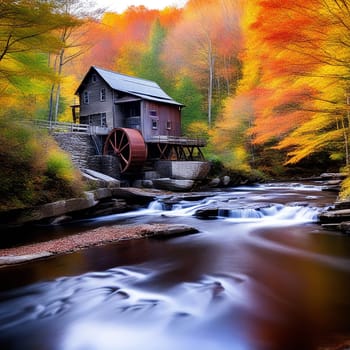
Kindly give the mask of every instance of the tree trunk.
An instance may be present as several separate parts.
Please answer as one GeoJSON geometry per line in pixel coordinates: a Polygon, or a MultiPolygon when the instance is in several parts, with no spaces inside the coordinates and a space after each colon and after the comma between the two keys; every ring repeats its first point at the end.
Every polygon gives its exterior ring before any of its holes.
{"type": "Polygon", "coordinates": [[[212,120],[212,99],[213,91],[214,71],[214,64],[215,60],[213,56],[212,47],[212,45],[210,39],[207,41],[209,42],[208,53],[209,76],[208,96],[208,124],[209,128],[211,128],[212,120]]]}
{"type": "MultiPolygon", "coordinates": [[[[60,82],[58,82],[56,92],[55,106],[54,115],[54,120],[55,122],[58,120],[58,116],[60,97],[60,82]]],[[[59,55],[58,68],[58,77],[60,78],[62,74],[62,68],[63,70],[64,61],[63,63],[65,50],[66,49],[62,48],[59,55]]]]}
{"type": "Polygon", "coordinates": [[[349,137],[348,132],[349,134],[350,118],[350,113],[349,109],[350,105],[350,98],[349,94],[346,95],[347,113],[347,124],[345,127],[343,122],[344,132],[345,151],[346,155],[346,166],[349,166],[350,162],[349,155],[349,137]]]}

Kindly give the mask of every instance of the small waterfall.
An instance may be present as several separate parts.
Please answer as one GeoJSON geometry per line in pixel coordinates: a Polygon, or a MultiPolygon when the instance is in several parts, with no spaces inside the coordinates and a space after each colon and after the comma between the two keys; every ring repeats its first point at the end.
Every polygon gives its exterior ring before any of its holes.
{"type": "MultiPolygon", "coordinates": [[[[234,203],[221,202],[214,199],[209,199],[196,202],[181,201],[170,205],[165,205],[162,201],[156,200],[149,204],[147,211],[153,214],[157,212],[163,216],[168,217],[197,216],[198,212],[207,212],[207,216],[211,218],[222,219],[228,219],[232,221],[272,221],[309,222],[317,222],[320,208],[303,205],[293,204],[288,205],[278,204],[273,204],[269,205],[262,203],[261,206],[255,204],[252,208],[246,207],[235,207],[234,203]]],[[[141,214],[145,214],[144,210],[141,214]]]]}
{"type": "Polygon", "coordinates": [[[307,221],[312,222],[317,221],[318,217],[319,209],[305,206],[284,206],[275,216],[274,214],[274,218],[278,220],[288,220],[303,221],[307,221]]]}
{"type": "Polygon", "coordinates": [[[259,219],[263,217],[264,216],[263,213],[258,210],[249,208],[242,208],[244,209],[239,209],[225,210],[224,212],[221,210],[219,210],[219,216],[226,216],[221,214],[223,214],[228,213],[228,217],[232,218],[243,219],[248,219],[246,218],[253,219],[259,219]]]}
{"type": "Polygon", "coordinates": [[[130,218],[147,216],[176,217],[195,217],[199,219],[219,219],[233,222],[262,222],[266,224],[275,222],[290,223],[296,223],[317,222],[321,207],[313,206],[312,202],[317,202],[319,195],[317,194],[310,196],[310,191],[316,192],[321,190],[321,186],[309,186],[294,184],[284,185],[276,184],[251,187],[241,187],[229,192],[222,192],[208,196],[197,196],[201,199],[195,200],[190,194],[188,200],[186,195],[160,197],[149,203],[148,207],[130,212],[106,216],[93,219],[93,221],[104,222],[124,220],[130,218]],[[278,202],[280,198],[287,198],[289,197],[296,201],[288,204],[278,202]],[[306,199],[310,204],[305,204],[306,199]],[[276,188],[280,191],[275,192],[276,188]]]}
{"type": "Polygon", "coordinates": [[[229,218],[232,221],[258,221],[270,223],[277,222],[303,223],[310,222],[318,222],[318,215],[320,211],[320,208],[296,205],[282,205],[278,204],[267,208],[262,208],[250,209],[248,208],[234,209],[227,211],[225,217],[229,218]]]}
{"type": "Polygon", "coordinates": [[[159,211],[163,210],[163,205],[160,201],[156,200],[157,201],[153,201],[148,205],[148,209],[152,211],[159,211]]]}

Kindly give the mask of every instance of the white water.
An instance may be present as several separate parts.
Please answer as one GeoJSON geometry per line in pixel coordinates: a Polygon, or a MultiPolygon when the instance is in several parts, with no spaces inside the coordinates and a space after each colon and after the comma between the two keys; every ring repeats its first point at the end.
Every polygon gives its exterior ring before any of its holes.
{"type": "Polygon", "coordinates": [[[220,209],[220,205],[217,200],[211,198],[199,202],[187,201],[182,201],[172,206],[171,210],[163,208],[165,207],[161,200],[157,200],[150,203],[147,209],[143,209],[133,212],[105,216],[94,219],[94,220],[103,222],[120,220],[128,218],[146,216],[181,217],[188,217],[195,216],[198,210],[219,206],[217,218],[226,219],[233,222],[258,222],[271,224],[275,221],[294,224],[298,223],[317,222],[319,214],[324,208],[301,205],[296,204],[290,205],[274,204],[262,206],[261,208],[247,208],[241,207],[233,209],[220,209]]]}

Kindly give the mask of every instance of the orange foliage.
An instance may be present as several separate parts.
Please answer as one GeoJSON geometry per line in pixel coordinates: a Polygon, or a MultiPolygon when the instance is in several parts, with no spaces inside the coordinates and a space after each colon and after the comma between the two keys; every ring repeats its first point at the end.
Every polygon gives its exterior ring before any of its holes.
{"type": "Polygon", "coordinates": [[[159,12],[159,17],[160,25],[165,28],[173,28],[178,22],[181,18],[183,11],[182,9],[171,7],[167,7],[165,8],[159,12]]]}
{"type": "Polygon", "coordinates": [[[130,68],[125,64],[129,57],[124,55],[129,54],[132,47],[132,51],[137,52],[144,50],[145,43],[147,43],[152,26],[158,18],[162,26],[168,28],[174,25],[179,19],[181,15],[181,10],[173,7],[168,7],[161,11],[157,10],[150,10],[143,6],[131,6],[124,12],[120,14],[116,13],[105,13],[99,22],[94,22],[90,23],[84,28],[85,34],[92,45],[91,49],[82,57],[75,62],[74,72],[81,71],[83,75],[90,65],[94,65],[106,68],[119,70],[125,73],[130,73],[130,68]],[[118,66],[118,62],[122,62],[121,67],[118,66]]]}
{"type": "Polygon", "coordinates": [[[258,1],[259,11],[255,21],[250,27],[257,39],[259,49],[256,59],[262,61],[258,86],[250,91],[254,96],[255,121],[253,127],[249,130],[249,134],[254,136],[254,143],[262,144],[272,139],[280,140],[293,130],[312,118],[315,112],[314,101],[319,91],[313,85],[312,80],[305,77],[312,72],[323,63],[319,53],[328,30],[326,26],[328,19],[316,15],[319,11],[320,0],[311,0],[307,2],[303,0],[287,0],[282,2],[277,0],[258,1]]]}
{"type": "Polygon", "coordinates": [[[318,51],[324,42],[327,35],[331,18],[320,15],[321,0],[311,0],[306,2],[303,0],[288,0],[283,2],[276,0],[266,1],[264,0],[259,2],[260,8],[256,21],[251,28],[255,31],[259,33],[260,40],[266,45],[267,50],[264,54],[264,67],[266,71],[276,76],[296,74],[306,74],[317,68],[317,66],[323,63],[318,51]]]}

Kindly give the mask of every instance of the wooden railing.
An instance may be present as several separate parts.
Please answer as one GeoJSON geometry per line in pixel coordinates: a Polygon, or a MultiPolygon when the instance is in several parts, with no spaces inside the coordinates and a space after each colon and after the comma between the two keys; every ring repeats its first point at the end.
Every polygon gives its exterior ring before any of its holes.
{"type": "Polygon", "coordinates": [[[89,125],[85,124],[80,124],[64,122],[53,122],[42,120],[34,120],[34,124],[41,128],[49,129],[50,131],[55,132],[77,132],[90,133],[90,129],[89,125]]]}
{"type": "Polygon", "coordinates": [[[104,127],[94,126],[86,124],[82,124],[63,122],[53,122],[42,120],[33,120],[34,124],[41,128],[47,129],[51,132],[68,132],[87,133],[91,135],[106,135],[110,132],[111,128],[104,127]]]}
{"type": "Polygon", "coordinates": [[[164,135],[160,135],[158,136],[153,136],[147,139],[145,143],[154,143],[173,144],[187,146],[193,146],[202,147],[206,145],[206,140],[201,138],[195,138],[181,137],[164,135]]]}

